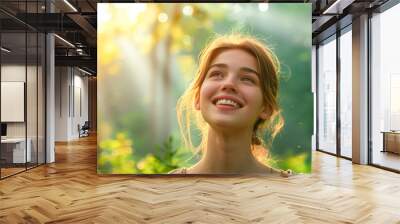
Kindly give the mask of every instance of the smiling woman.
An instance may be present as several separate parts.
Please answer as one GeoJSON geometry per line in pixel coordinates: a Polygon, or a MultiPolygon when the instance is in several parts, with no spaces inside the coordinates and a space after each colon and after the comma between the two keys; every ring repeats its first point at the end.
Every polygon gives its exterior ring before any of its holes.
{"type": "MultiPolygon", "coordinates": [[[[263,134],[268,131],[271,141],[282,128],[284,123],[278,103],[279,77],[279,61],[273,52],[262,42],[252,37],[237,35],[216,37],[201,53],[198,71],[193,82],[178,101],[177,108],[178,121],[185,144],[203,155],[200,161],[192,167],[175,170],[169,173],[176,174],[259,174],[280,173],[284,176],[288,176],[292,171],[280,171],[267,165],[266,156],[260,158],[256,156],[260,150],[266,150],[268,144],[262,141],[263,134]],[[198,146],[194,146],[191,139],[191,128],[192,124],[201,132],[201,142],[198,146]]],[[[266,152],[260,154],[268,156],[266,152]]]]}

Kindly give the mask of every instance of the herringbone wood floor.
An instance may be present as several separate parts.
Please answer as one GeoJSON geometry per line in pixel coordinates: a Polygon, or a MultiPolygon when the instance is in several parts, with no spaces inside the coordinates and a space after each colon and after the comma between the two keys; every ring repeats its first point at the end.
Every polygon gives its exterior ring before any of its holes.
{"type": "Polygon", "coordinates": [[[374,223],[400,223],[400,175],[368,166],[352,165],[350,161],[336,158],[332,156],[317,152],[313,154],[313,175],[299,175],[288,178],[276,177],[188,177],[184,178],[123,176],[97,176],[96,171],[96,144],[94,136],[68,144],[58,144],[56,148],[56,163],[40,167],[4,180],[0,181],[0,223],[173,223],[374,223]]]}

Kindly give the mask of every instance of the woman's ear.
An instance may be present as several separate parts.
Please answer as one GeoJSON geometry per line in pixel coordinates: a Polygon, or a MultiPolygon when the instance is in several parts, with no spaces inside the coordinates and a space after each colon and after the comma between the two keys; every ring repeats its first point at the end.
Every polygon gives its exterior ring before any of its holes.
{"type": "Polygon", "coordinates": [[[262,111],[259,116],[261,118],[259,119],[266,120],[269,118],[270,114],[268,109],[264,106],[262,111]]]}

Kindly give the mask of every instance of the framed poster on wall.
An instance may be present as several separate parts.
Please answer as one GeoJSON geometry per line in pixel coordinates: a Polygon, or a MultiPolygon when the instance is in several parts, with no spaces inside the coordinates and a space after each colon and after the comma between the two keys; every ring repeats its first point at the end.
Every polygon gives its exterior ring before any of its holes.
{"type": "Polygon", "coordinates": [[[24,116],[25,84],[24,82],[1,82],[1,122],[24,122],[24,116]]]}

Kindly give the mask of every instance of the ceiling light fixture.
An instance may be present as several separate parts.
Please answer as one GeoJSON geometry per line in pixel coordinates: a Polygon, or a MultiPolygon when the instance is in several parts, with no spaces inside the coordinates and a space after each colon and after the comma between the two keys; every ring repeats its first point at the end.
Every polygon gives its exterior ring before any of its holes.
{"type": "Polygon", "coordinates": [[[322,14],[326,15],[329,14],[342,14],[344,9],[346,8],[354,2],[356,0],[337,0],[327,8],[322,14]]]}
{"type": "Polygon", "coordinates": [[[1,46],[1,51],[3,51],[7,53],[10,53],[12,51],[6,48],[2,47],[1,46]]]}
{"type": "Polygon", "coordinates": [[[65,39],[60,36],[56,34],[53,35],[65,43],[73,48],[75,48],[75,45],[74,45],[65,39]]]}
{"type": "Polygon", "coordinates": [[[90,76],[94,75],[93,74],[89,72],[78,67],[78,71],[79,70],[84,73],[90,76]]]}
{"type": "Polygon", "coordinates": [[[69,0],[64,0],[64,1],[73,11],[78,12],[78,10],[69,2],[67,1],[69,0]]]}
{"type": "Polygon", "coordinates": [[[324,11],[322,14],[326,14],[331,13],[332,10],[335,9],[340,1],[341,0],[337,0],[332,4],[325,10],[324,11]]]}

